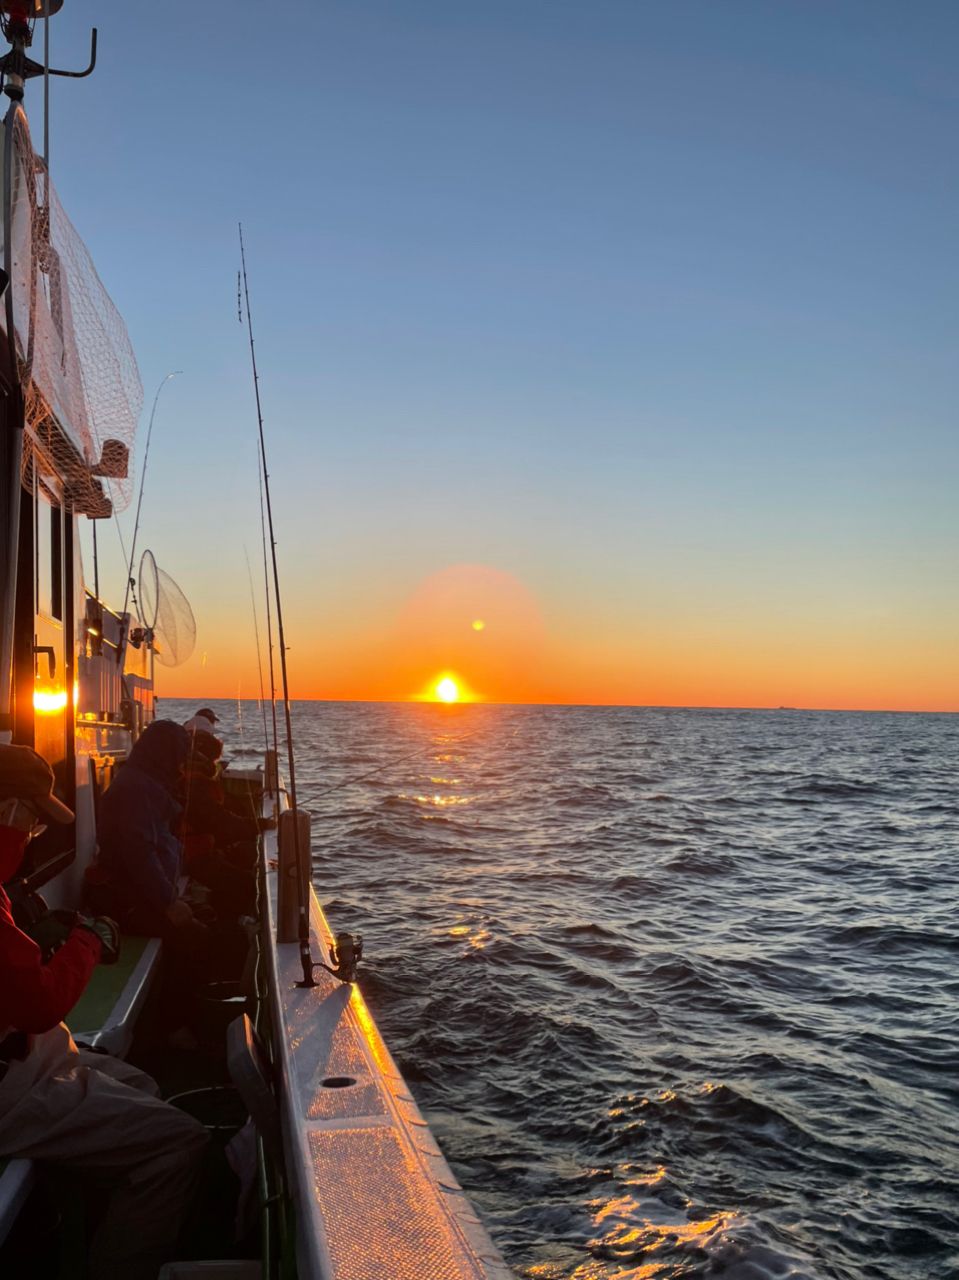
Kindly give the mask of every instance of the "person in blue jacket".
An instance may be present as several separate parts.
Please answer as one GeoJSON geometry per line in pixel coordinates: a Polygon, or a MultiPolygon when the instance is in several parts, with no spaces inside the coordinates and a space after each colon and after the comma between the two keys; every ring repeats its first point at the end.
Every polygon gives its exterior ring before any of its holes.
{"type": "Polygon", "coordinates": [[[98,857],[87,884],[87,897],[95,912],[115,918],[124,933],[162,938],[164,959],[158,1014],[159,1025],[171,1034],[197,1020],[193,997],[205,983],[240,978],[248,951],[248,935],[234,922],[219,920],[206,907],[203,921],[180,893],[183,872],[180,821],[183,810],[184,768],[191,745],[189,731],[172,721],[158,720],[146,727],[100,801],[98,820],[98,857]]]}
{"type": "Polygon", "coordinates": [[[181,873],[182,844],[176,829],[182,810],[180,799],[184,767],[190,751],[190,735],[181,725],[163,719],[148,725],[134,745],[129,756],[102,797],[98,817],[99,856],[91,887],[94,897],[108,903],[123,931],[181,941],[201,927],[188,903],[179,894],[178,883],[181,873]]]}

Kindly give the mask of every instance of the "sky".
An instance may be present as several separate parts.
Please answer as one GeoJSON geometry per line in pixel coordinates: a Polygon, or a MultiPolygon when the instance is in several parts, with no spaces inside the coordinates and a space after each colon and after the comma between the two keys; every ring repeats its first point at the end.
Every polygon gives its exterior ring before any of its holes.
{"type": "MultiPolygon", "coordinates": [[[[99,65],[90,80],[56,82],[50,121],[52,177],[129,329],[145,383],[145,424],[158,384],[174,368],[158,404],[139,538],[190,598],[198,624],[195,656],[159,677],[167,696],[258,696],[251,576],[264,632],[255,409],[246,335],[237,318],[238,220],[244,227],[294,697],[363,699],[423,697],[448,672],[469,696],[498,701],[959,710],[959,360],[958,7],[950,1],[684,0],[294,0],[279,8],[238,0],[169,7],[69,0],[51,23],[54,63],[85,65],[91,23],[100,29],[99,65]]],[[[124,573],[113,527],[99,527],[101,595],[122,601],[124,573]]],[[[26,103],[39,134],[42,96],[35,82],[26,103]]]]}

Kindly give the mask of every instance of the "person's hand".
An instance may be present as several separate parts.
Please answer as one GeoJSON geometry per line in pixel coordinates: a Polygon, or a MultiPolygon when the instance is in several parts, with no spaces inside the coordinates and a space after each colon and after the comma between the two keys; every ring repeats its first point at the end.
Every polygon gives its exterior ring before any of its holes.
{"type": "Polygon", "coordinates": [[[109,965],[118,962],[120,951],[120,930],[116,922],[105,916],[99,916],[94,918],[82,917],[77,918],[77,926],[87,930],[99,938],[102,944],[101,948],[100,963],[109,965]]]}
{"type": "Polygon", "coordinates": [[[78,922],[78,915],[74,910],[57,909],[47,911],[23,930],[39,945],[45,963],[63,945],[78,922]]]}
{"type": "Polygon", "coordinates": [[[167,908],[166,915],[171,924],[178,928],[188,925],[194,921],[195,917],[189,904],[183,898],[178,898],[167,908]]]}

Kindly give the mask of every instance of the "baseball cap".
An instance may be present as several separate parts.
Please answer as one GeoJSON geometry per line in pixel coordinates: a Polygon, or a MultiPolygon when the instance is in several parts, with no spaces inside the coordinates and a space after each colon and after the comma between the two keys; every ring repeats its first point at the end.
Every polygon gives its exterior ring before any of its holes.
{"type": "Polygon", "coordinates": [[[211,736],[215,736],[213,724],[204,716],[197,714],[185,723],[183,727],[192,734],[207,734],[211,736]]]}
{"type": "Polygon", "coordinates": [[[74,812],[53,795],[54,775],[49,763],[35,751],[25,745],[0,744],[0,796],[14,796],[28,803],[39,813],[57,822],[66,824],[74,820],[74,812]]]}

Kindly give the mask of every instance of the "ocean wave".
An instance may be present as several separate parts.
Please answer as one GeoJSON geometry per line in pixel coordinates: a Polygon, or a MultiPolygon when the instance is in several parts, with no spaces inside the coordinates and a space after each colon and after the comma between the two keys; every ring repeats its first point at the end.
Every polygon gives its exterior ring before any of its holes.
{"type": "Polygon", "coordinates": [[[878,783],[864,780],[846,779],[833,779],[812,777],[785,789],[788,797],[803,797],[837,799],[847,800],[852,799],[869,799],[886,794],[886,788],[878,783]]]}
{"type": "MultiPolygon", "coordinates": [[[[433,707],[296,704],[300,801],[314,812],[314,866],[334,927],[360,928],[368,951],[360,983],[390,1046],[468,1193],[474,1198],[516,1274],[535,1280],[953,1280],[959,1255],[959,1089],[955,1066],[959,1027],[959,861],[956,717],[596,708],[462,708],[455,727],[433,707]]],[[[226,734],[236,733],[236,704],[215,704],[226,734]]]]}
{"type": "Polygon", "coordinates": [[[827,934],[825,940],[827,944],[842,945],[878,953],[897,954],[906,953],[927,954],[930,949],[945,951],[949,953],[959,952],[959,933],[950,933],[934,929],[911,928],[897,923],[879,924],[863,922],[833,930],[827,934]]]}

